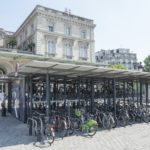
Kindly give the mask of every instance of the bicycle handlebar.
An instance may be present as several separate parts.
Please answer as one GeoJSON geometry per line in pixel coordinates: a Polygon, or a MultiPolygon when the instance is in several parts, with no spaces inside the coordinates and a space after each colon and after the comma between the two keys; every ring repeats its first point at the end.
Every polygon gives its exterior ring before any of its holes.
{"type": "Polygon", "coordinates": [[[33,114],[36,114],[40,116],[45,116],[45,114],[41,113],[37,112],[39,111],[34,111],[33,114]]]}

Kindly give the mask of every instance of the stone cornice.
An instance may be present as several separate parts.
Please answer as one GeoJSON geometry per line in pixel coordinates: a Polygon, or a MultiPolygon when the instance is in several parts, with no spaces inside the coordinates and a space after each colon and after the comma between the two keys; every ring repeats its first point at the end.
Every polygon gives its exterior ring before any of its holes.
{"type": "Polygon", "coordinates": [[[57,20],[62,21],[60,22],[65,22],[71,24],[69,23],[74,24],[80,26],[84,26],[92,28],[95,28],[96,25],[92,23],[87,21],[88,22],[84,21],[80,21],[79,19],[72,18],[68,16],[65,16],[57,14],[47,13],[41,10],[38,10],[37,15],[39,16],[43,16],[49,18],[50,18],[56,21],[57,20]]]}
{"type": "MultiPolygon", "coordinates": [[[[44,16],[49,18],[53,18],[55,20],[59,20],[65,22],[71,23],[76,25],[89,27],[91,28],[95,28],[95,26],[97,25],[93,24],[93,20],[88,19],[72,15],[68,16],[69,15],[64,16],[66,15],[55,14],[48,12],[47,12],[43,10],[38,9],[38,7],[42,7],[43,6],[39,6],[37,5],[33,10],[24,21],[16,31],[14,34],[14,36],[18,36],[17,35],[26,25],[33,17],[37,15],[44,16]],[[77,18],[81,18],[84,20],[82,21],[79,19],[77,18]]],[[[43,8],[45,8],[44,6],[43,8]]],[[[59,10],[58,12],[60,12],[59,10]]],[[[62,11],[61,13],[63,13],[62,11]]]]}

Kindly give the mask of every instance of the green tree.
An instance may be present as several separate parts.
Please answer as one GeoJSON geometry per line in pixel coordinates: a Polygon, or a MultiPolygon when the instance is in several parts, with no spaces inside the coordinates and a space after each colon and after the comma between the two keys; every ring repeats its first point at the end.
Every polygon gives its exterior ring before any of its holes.
{"type": "Polygon", "coordinates": [[[121,64],[113,64],[115,65],[111,65],[110,68],[115,69],[124,70],[128,70],[126,67],[121,64]]]}
{"type": "Polygon", "coordinates": [[[35,43],[32,43],[28,44],[28,46],[29,50],[30,48],[30,51],[33,51],[35,47],[35,43]]]}
{"type": "Polygon", "coordinates": [[[17,42],[15,38],[11,38],[8,43],[8,47],[13,49],[17,44],[17,42]]]}
{"type": "Polygon", "coordinates": [[[150,72],[150,55],[146,57],[144,61],[144,71],[149,72],[150,72]]]}

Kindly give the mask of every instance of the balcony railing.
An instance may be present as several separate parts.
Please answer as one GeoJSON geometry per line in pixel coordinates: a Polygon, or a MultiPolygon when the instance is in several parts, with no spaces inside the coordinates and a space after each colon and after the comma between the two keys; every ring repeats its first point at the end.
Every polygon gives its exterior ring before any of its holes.
{"type": "Polygon", "coordinates": [[[85,57],[81,57],[80,55],[79,59],[82,60],[87,60],[89,58],[85,57]]]}
{"type": "Polygon", "coordinates": [[[0,48],[0,51],[7,52],[8,52],[12,53],[10,52],[14,53],[18,53],[31,54],[35,54],[35,52],[34,51],[26,50],[15,49],[5,48],[0,48]]]}
{"type": "Polygon", "coordinates": [[[64,58],[71,59],[74,57],[71,55],[64,55],[64,58]]]}

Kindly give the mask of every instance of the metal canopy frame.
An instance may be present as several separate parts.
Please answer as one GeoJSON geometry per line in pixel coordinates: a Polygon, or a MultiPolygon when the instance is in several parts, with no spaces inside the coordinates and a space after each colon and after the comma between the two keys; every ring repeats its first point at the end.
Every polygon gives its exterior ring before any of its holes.
{"type": "Polygon", "coordinates": [[[95,66],[70,64],[65,63],[61,63],[45,61],[33,61],[29,63],[24,65],[19,68],[19,73],[22,74],[47,74],[56,76],[56,75],[60,76],[73,77],[87,77],[91,78],[95,77],[100,78],[102,77],[107,78],[114,78],[127,79],[125,78],[131,79],[135,78],[144,79],[150,79],[150,73],[146,72],[133,71],[129,70],[120,70],[108,68],[101,67],[95,66]]]}

